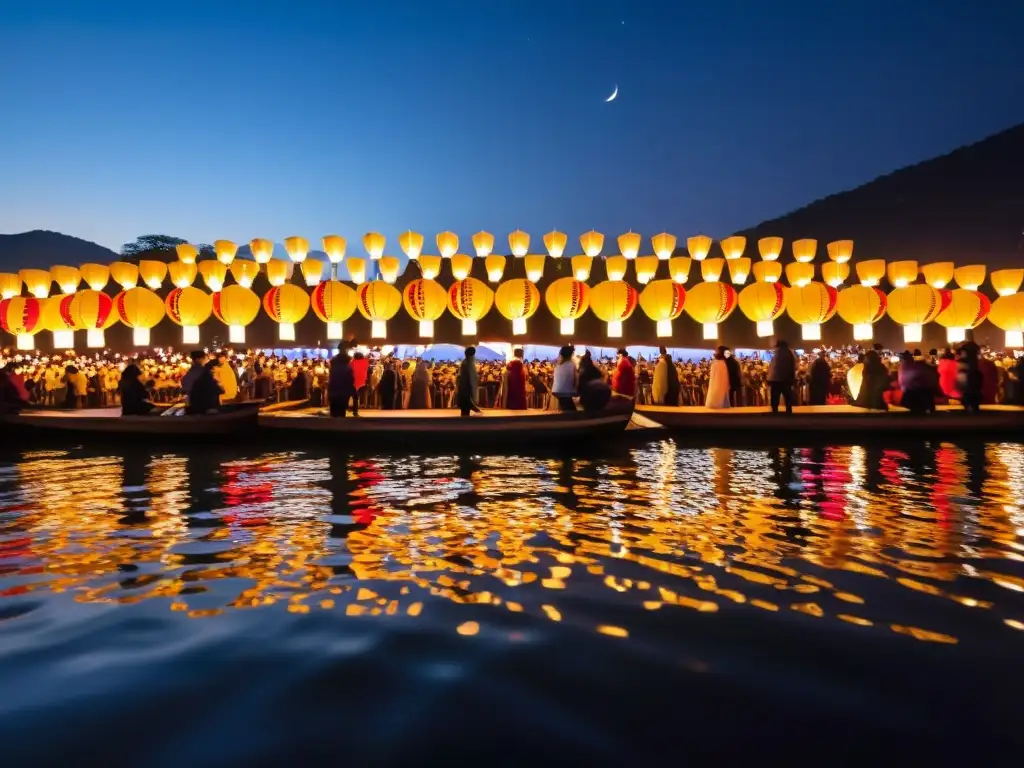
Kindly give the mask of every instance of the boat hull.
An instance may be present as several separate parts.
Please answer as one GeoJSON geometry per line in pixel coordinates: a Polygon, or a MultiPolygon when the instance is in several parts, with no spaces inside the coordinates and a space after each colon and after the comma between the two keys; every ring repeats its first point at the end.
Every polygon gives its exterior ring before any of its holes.
{"type": "Polygon", "coordinates": [[[65,412],[35,411],[0,415],[0,426],[11,435],[20,434],[35,436],[87,435],[97,437],[134,437],[164,439],[216,437],[254,433],[258,425],[258,409],[246,408],[223,413],[200,416],[121,416],[118,408],[65,412]]]}

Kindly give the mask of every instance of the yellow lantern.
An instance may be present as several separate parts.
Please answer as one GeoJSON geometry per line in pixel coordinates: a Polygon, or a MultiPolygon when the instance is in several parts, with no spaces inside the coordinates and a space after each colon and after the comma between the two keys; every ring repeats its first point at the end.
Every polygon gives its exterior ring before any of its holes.
{"type": "Polygon", "coordinates": [[[873,336],[872,326],[886,314],[887,308],[887,297],[881,289],[873,286],[855,285],[840,291],[837,298],[837,310],[840,318],[853,326],[853,338],[857,341],[864,341],[871,340],[873,336]]]}
{"type": "Polygon", "coordinates": [[[232,241],[226,240],[215,240],[213,244],[215,254],[217,261],[223,265],[228,266],[232,263],[236,256],[238,249],[238,245],[232,241]]]}
{"type": "Polygon", "coordinates": [[[347,246],[347,242],[344,237],[337,235],[327,235],[322,237],[322,249],[326,253],[331,264],[334,265],[342,262],[345,256],[347,246]]]}
{"type": "Polygon", "coordinates": [[[298,263],[304,262],[309,252],[309,241],[305,238],[298,236],[286,237],[283,242],[285,250],[293,262],[298,263]]]}
{"type": "Polygon", "coordinates": [[[921,341],[923,324],[934,321],[948,302],[949,293],[923,284],[914,284],[893,290],[887,297],[887,313],[897,323],[904,326],[904,338],[907,343],[917,343],[921,341]]]}
{"type": "Polygon", "coordinates": [[[710,251],[713,239],[705,235],[698,235],[687,238],[687,249],[692,259],[696,261],[703,261],[707,256],[710,251]]]}
{"type": "Polygon", "coordinates": [[[752,269],[754,276],[756,282],[773,283],[777,282],[782,278],[783,268],[782,264],[776,261],[762,261],[753,265],[752,269]]]}
{"type": "Polygon", "coordinates": [[[858,279],[863,287],[874,287],[879,285],[886,272],[886,266],[884,260],[867,260],[856,264],[855,269],[858,279]]]}
{"type": "Polygon", "coordinates": [[[759,337],[767,337],[774,334],[773,321],[779,317],[785,309],[786,303],[786,289],[780,283],[759,281],[748,286],[741,291],[738,296],[738,304],[740,309],[747,318],[756,323],[756,332],[759,337]]]}
{"type": "Polygon", "coordinates": [[[0,273],[0,299],[8,299],[19,295],[21,291],[22,281],[20,275],[13,273],[0,273]]]}
{"type": "Polygon", "coordinates": [[[1024,294],[1015,293],[1010,295],[998,297],[992,304],[989,317],[991,323],[1005,332],[1005,344],[1008,349],[1019,349],[1024,348],[1024,294]]]}
{"type": "Polygon", "coordinates": [[[834,261],[822,264],[821,270],[823,282],[832,287],[837,288],[843,284],[849,276],[850,272],[850,265],[846,262],[841,262],[834,261]]]}
{"type": "Polygon", "coordinates": [[[641,234],[629,232],[619,236],[617,240],[620,252],[627,260],[632,260],[637,257],[642,241],[641,234]]]}
{"type": "Polygon", "coordinates": [[[719,282],[703,282],[695,285],[688,291],[684,309],[690,317],[702,325],[704,340],[718,339],[717,326],[728,318],[737,306],[737,292],[730,284],[719,282]]]}
{"type": "Polygon", "coordinates": [[[407,314],[419,323],[419,337],[424,338],[432,338],[434,334],[434,322],[442,316],[447,305],[448,297],[447,293],[442,286],[433,280],[416,279],[409,282],[405,287],[402,294],[403,301],[407,314]]]}
{"type": "Polygon", "coordinates": [[[399,245],[410,261],[415,261],[421,256],[424,240],[423,235],[409,230],[399,236],[399,245]]]}
{"type": "Polygon", "coordinates": [[[395,316],[402,304],[402,296],[396,288],[382,281],[373,281],[359,286],[357,290],[357,306],[361,314],[371,322],[371,332],[372,338],[386,338],[386,322],[395,316]]]}
{"type": "MultiPolygon", "coordinates": [[[[273,256],[274,245],[272,241],[265,239],[257,238],[250,241],[250,248],[253,258],[256,263],[261,265],[269,263],[273,256]]],[[[230,251],[225,249],[225,257],[230,251]]],[[[220,260],[220,253],[218,253],[218,260],[220,260]]],[[[344,244],[341,249],[344,250],[344,244]]]]}
{"type": "Polygon", "coordinates": [[[742,285],[746,280],[750,273],[751,267],[751,260],[748,258],[736,258],[727,261],[731,282],[737,285],[742,285]]]}
{"type": "Polygon", "coordinates": [[[589,306],[589,298],[590,290],[586,283],[571,277],[565,277],[553,281],[547,288],[545,295],[545,303],[554,317],[560,321],[560,330],[563,335],[572,335],[575,331],[574,326],[575,320],[583,316],[589,306]]]}
{"type": "MultiPolygon", "coordinates": [[[[172,284],[179,288],[187,287],[192,285],[198,273],[198,268],[195,262],[189,263],[179,261],[172,263],[166,266],[172,284]]],[[[148,279],[146,284],[149,285],[148,279]]]]}
{"type": "Polygon", "coordinates": [[[619,255],[608,257],[605,261],[607,279],[611,281],[621,281],[624,277],[626,273],[628,263],[624,256],[619,255]]]}
{"type": "Polygon", "coordinates": [[[585,255],[595,259],[600,254],[603,248],[604,240],[604,235],[596,231],[592,230],[581,235],[580,240],[581,247],[585,255]]]}
{"type": "Polygon", "coordinates": [[[197,247],[188,243],[182,243],[175,246],[175,248],[178,258],[182,263],[191,264],[196,262],[198,257],[199,252],[197,247]]]}
{"type": "Polygon", "coordinates": [[[385,236],[377,232],[369,232],[364,235],[363,240],[364,247],[371,259],[372,260],[379,260],[383,254],[386,242],[385,236]]]}
{"type": "Polygon", "coordinates": [[[224,264],[216,260],[211,259],[197,262],[198,271],[207,287],[211,292],[216,293],[222,289],[227,276],[228,267],[224,264]]]}
{"type": "Polygon", "coordinates": [[[687,281],[691,265],[691,259],[687,257],[678,256],[669,258],[669,273],[672,280],[678,284],[683,284],[687,281]]]}
{"type": "Polygon", "coordinates": [[[639,303],[639,297],[635,288],[625,282],[608,280],[597,284],[591,289],[590,300],[591,311],[601,320],[607,324],[607,333],[610,338],[618,338],[622,336],[623,322],[632,315],[639,303]]]}
{"type": "Polygon", "coordinates": [[[907,260],[903,261],[892,262],[888,265],[887,272],[888,283],[895,288],[904,288],[916,281],[918,273],[918,266],[917,261],[907,260]]]}
{"type": "Polygon", "coordinates": [[[165,299],[165,307],[167,315],[173,322],[183,328],[183,344],[199,344],[199,326],[211,316],[213,306],[211,296],[199,289],[189,286],[176,288],[170,291],[165,299]]]}
{"type": "Polygon", "coordinates": [[[472,257],[466,254],[454,254],[451,260],[451,267],[452,275],[455,280],[464,280],[469,276],[472,269],[473,263],[472,257]]]}
{"type": "Polygon", "coordinates": [[[543,276],[546,256],[542,254],[530,254],[525,257],[524,265],[527,279],[535,283],[541,280],[543,276]]]}
{"type": "Polygon", "coordinates": [[[80,272],[77,268],[65,266],[53,266],[50,270],[50,274],[53,282],[57,284],[61,291],[66,295],[73,294],[77,289],[81,280],[80,272]]]}
{"type": "Polygon", "coordinates": [[[517,230],[509,234],[508,239],[510,251],[514,257],[525,257],[528,251],[530,239],[529,234],[520,230],[517,230]]]}
{"type": "Polygon", "coordinates": [[[655,253],[659,260],[669,260],[673,255],[675,251],[677,243],[677,237],[668,233],[664,232],[652,237],[652,246],[655,253]]]}
{"type": "Polygon", "coordinates": [[[792,248],[795,261],[799,263],[809,263],[813,261],[816,255],[817,239],[802,239],[792,242],[792,248]]]}
{"type": "Polygon", "coordinates": [[[456,282],[448,289],[447,300],[448,308],[453,315],[462,321],[462,334],[467,335],[474,335],[477,331],[477,324],[490,310],[494,301],[495,294],[486,284],[474,278],[470,277],[456,282]]]}
{"type": "Polygon", "coordinates": [[[360,257],[351,257],[346,261],[346,265],[349,275],[349,281],[356,285],[360,285],[364,283],[366,279],[366,260],[360,257]]]}
{"type": "Polygon", "coordinates": [[[306,285],[310,287],[316,286],[323,279],[326,263],[317,258],[308,258],[300,261],[300,270],[306,285]]]}
{"type": "Polygon", "coordinates": [[[80,270],[81,278],[92,290],[101,291],[106,287],[110,277],[110,267],[102,264],[89,263],[81,265],[80,270]]]}
{"type": "Polygon", "coordinates": [[[549,255],[553,258],[562,258],[567,244],[567,234],[557,231],[553,231],[546,234],[543,239],[544,243],[549,255]]]}
{"type": "Polygon", "coordinates": [[[813,264],[804,262],[794,262],[785,266],[785,272],[787,280],[792,287],[804,287],[814,280],[815,269],[813,264]]]}
{"type": "Polygon", "coordinates": [[[442,264],[442,257],[435,255],[422,255],[418,261],[421,274],[424,279],[435,279],[440,275],[442,264]]]}
{"type": "Polygon", "coordinates": [[[135,346],[148,346],[150,342],[150,331],[164,318],[166,313],[163,299],[150,289],[142,287],[130,287],[115,297],[114,306],[118,319],[125,325],[133,329],[133,342],[135,346]]]}
{"type": "Polygon", "coordinates": [[[656,255],[645,256],[637,257],[635,261],[635,270],[637,281],[642,285],[646,285],[655,277],[658,268],[659,260],[656,255]]]}
{"type": "MultiPolygon", "coordinates": [[[[279,324],[279,336],[282,341],[295,341],[295,324],[301,321],[309,311],[310,305],[310,298],[302,288],[291,284],[286,284],[278,287],[273,287],[264,295],[262,304],[265,312],[273,320],[279,324]]],[[[217,312],[217,302],[215,297],[214,306],[217,312]]]]}
{"type": "Polygon", "coordinates": [[[513,279],[500,284],[495,294],[495,306],[501,315],[507,319],[512,321],[513,335],[521,335],[527,332],[527,321],[537,310],[540,304],[540,294],[535,284],[527,280],[521,279],[513,279]]]}
{"type": "Polygon", "coordinates": [[[266,273],[267,279],[272,287],[278,287],[283,285],[289,280],[293,267],[292,263],[279,259],[272,259],[266,266],[266,273]]]}
{"type": "Polygon", "coordinates": [[[339,340],[343,338],[343,323],[349,319],[356,310],[357,302],[356,292],[348,286],[334,280],[330,280],[318,284],[313,290],[309,300],[314,313],[327,327],[327,340],[339,340]]]}
{"type": "Polygon", "coordinates": [[[819,282],[811,282],[801,287],[789,287],[786,292],[786,310],[791,319],[801,325],[803,340],[821,340],[821,325],[833,317],[837,311],[838,291],[834,288],[819,282]]]}
{"type": "Polygon", "coordinates": [[[742,258],[746,245],[746,238],[743,236],[736,235],[725,239],[720,242],[721,249],[726,260],[732,260],[742,258]]]}
{"type": "Polygon", "coordinates": [[[128,262],[114,262],[109,267],[110,273],[110,277],[125,290],[135,287],[139,279],[139,266],[128,262]]]}
{"type": "Polygon", "coordinates": [[[1024,269],[1004,269],[993,271],[990,275],[990,282],[999,297],[1012,295],[1019,290],[1024,279],[1024,269]]]}
{"type": "MultiPolygon", "coordinates": [[[[237,285],[230,285],[212,296],[212,311],[215,317],[229,327],[229,342],[240,344],[245,343],[245,327],[252,323],[258,315],[260,306],[260,299],[254,292],[237,285]]],[[[279,289],[271,287],[271,292],[279,289]]]]}
{"type": "Polygon", "coordinates": [[[450,231],[440,232],[436,237],[436,245],[441,256],[445,259],[451,258],[454,254],[458,252],[459,243],[459,239],[457,235],[450,231]]]}
{"type": "Polygon", "coordinates": [[[826,246],[829,258],[833,261],[839,264],[845,264],[852,259],[854,244],[853,240],[838,240],[830,242],[826,246]]]}
{"type": "Polygon", "coordinates": [[[21,269],[18,274],[19,278],[24,284],[27,291],[34,297],[38,299],[47,297],[52,281],[51,275],[48,270],[32,269],[21,269]]]}
{"type": "Polygon", "coordinates": [[[957,268],[954,272],[954,278],[958,286],[962,289],[973,291],[977,291],[980,286],[984,283],[986,275],[986,267],[983,265],[970,265],[957,268]]]}
{"type": "Polygon", "coordinates": [[[105,344],[104,331],[116,323],[118,318],[113,305],[113,300],[105,294],[88,288],[62,299],[61,312],[70,318],[75,330],[85,329],[87,333],[87,347],[92,348],[102,348],[105,344]]]}
{"type": "Polygon", "coordinates": [[[989,314],[991,307],[991,302],[986,296],[977,291],[964,289],[957,289],[950,292],[949,303],[939,314],[936,318],[937,323],[947,328],[947,340],[951,343],[963,342],[966,337],[966,330],[978,327],[989,314]]]}
{"type": "Polygon", "coordinates": [[[783,239],[780,237],[765,237],[758,240],[758,249],[761,256],[762,260],[768,262],[777,261],[781,253],[783,246],[783,239]]]}
{"type": "Polygon", "coordinates": [[[236,259],[230,266],[230,271],[236,283],[244,288],[251,288],[256,277],[259,274],[260,266],[257,262],[240,259],[236,259]]]}
{"type": "Polygon", "coordinates": [[[378,265],[381,276],[386,283],[394,284],[398,277],[401,265],[398,258],[391,256],[382,256],[378,265]]]}
{"type": "Polygon", "coordinates": [[[75,325],[70,316],[62,311],[62,304],[68,297],[60,295],[40,300],[42,307],[42,330],[48,330],[52,332],[53,345],[54,349],[71,349],[75,348],[74,335],[75,325]]]}
{"type": "Polygon", "coordinates": [[[702,277],[705,282],[715,282],[719,280],[725,265],[725,260],[721,258],[710,258],[701,260],[701,271],[702,277]]]}
{"type": "Polygon", "coordinates": [[[586,255],[578,255],[571,258],[571,265],[574,277],[578,280],[585,281],[589,279],[591,272],[594,258],[586,255]]]}
{"type": "Polygon", "coordinates": [[[923,265],[920,270],[925,282],[935,288],[943,290],[953,278],[954,272],[954,266],[953,262],[937,262],[923,265]]]}
{"type": "Polygon", "coordinates": [[[639,296],[639,305],[650,319],[656,321],[656,332],[658,337],[667,338],[672,336],[672,321],[679,317],[683,312],[686,298],[686,291],[682,285],[671,280],[661,279],[648,283],[639,296]]]}
{"type": "Polygon", "coordinates": [[[481,231],[473,235],[472,241],[477,257],[485,259],[492,254],[494,243],[494,235],[485,231],[481,231]]]}
{"type": "MultiPolygon", "coordinates": [[[[16,337],[16,345],[18,350],[27,351],[34,349],[34,334],[42,329],[43,315],[43,305],[40,299],[33,297],[25,297],[15,296],[0,300],[0,327],[6,332],[16,337]]],[[[8,434],[8,440],[13,439],[9,427],[8,434]]]]}

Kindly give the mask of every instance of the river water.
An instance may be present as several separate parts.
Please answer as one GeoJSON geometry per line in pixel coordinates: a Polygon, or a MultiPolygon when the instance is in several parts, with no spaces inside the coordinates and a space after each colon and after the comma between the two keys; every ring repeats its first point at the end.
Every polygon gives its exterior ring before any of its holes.
{"type": "Polygon", "coordinates": [[[123,447],[109,451],[8,449],[0,457],[0,746],[6,766],[121,761],[145,766],[466,763],[519,764],[569,758],[607,764],[661,756],[679,762],[783,756],[824,764],[894,758],[983,761],[1020,753],[1024,636],[1024,448],[1012,444],[796,447],[768,449],[695,448],[665,441],[594,455],[389,455],[208,448],[169,452],[123,447]]]}

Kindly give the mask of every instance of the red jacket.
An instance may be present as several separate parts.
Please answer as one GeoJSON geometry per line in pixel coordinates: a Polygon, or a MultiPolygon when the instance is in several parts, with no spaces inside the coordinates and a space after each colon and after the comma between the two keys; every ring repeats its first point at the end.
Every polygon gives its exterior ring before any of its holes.
{"type": "Polygon", "coordinates": [[[507,388],[506,407],[511,410],[523,410],[527,409],[526,390],[526,380],[525,367],[522,361],[517,358],[508,363],[507,367],[506,384],[507,388]]]}
{"type": "Polygon", "coordinates": [[[354,386],[357,391],[366,385],[369,359],[363,358],[359,359],[353,359],[350,364],[353,372],[354,386]]]}
{"type": "Polygon", "coordinates": [[[612,377],[612,388],[615,393],[631,397],[635,397],[636,384],[634,368],[628,357],[622,357],[613,372],[612,377]]]}

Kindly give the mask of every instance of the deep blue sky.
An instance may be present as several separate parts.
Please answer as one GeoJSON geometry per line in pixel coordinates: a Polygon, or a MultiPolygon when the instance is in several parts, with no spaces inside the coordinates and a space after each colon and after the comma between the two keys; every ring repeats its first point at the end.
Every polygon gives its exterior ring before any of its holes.
{"type": "Polygon", "coordinates": [[[613,236],[630,229],[649,235],[665,229],[683,236],[701,231],[719,237],[904,165],[939,154],[1024,120],[1024,4],[1016,0],[833,0],[715,0],[365,0],[361,2],[136,0],[128,2],[4,2],[0,30],[0,233],[52,228],[115,248],[138,234],[160,232],[202,241],[342,233],[354,243],[366,230],[382,230],[397,253],[397,234],[408,227],[428,235],[450,228],[466,237],[482,228],[504,237],[517,226],[539,236],[554,227],[575,235],[593,227],[613,236]],[[617,84],[621,95],[611,105],[603,102],[617,84]]]}

